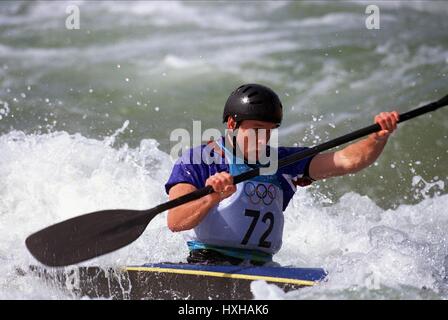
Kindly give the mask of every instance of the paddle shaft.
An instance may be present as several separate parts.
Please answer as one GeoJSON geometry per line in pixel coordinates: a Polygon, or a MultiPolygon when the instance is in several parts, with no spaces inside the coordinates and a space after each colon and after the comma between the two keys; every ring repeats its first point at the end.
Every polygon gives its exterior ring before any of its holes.
{"type": "MultiPolygon", "coordinates": [[[[278,161],[278,168],[284,167],[337,146],[344,144],[370,134],[381,130],[381,126],[378,124],[374,124],[358,130],[313,147],[301,152],[285,157],[278,161]]],[[[151,210],[162,212],[200,198],[214,192],[212,185],[196,190],[190,193],[157,206],[151,210]]],[[[426,113],[430,112],[447,105],[448,103],[448,95],[437,101],[415,109],[400,115],[398,123],[401,123],[426,113]]],[[[260,175],[260,169],[256,168],[233,177],[234,185],[253,178],[260,175]]]]}

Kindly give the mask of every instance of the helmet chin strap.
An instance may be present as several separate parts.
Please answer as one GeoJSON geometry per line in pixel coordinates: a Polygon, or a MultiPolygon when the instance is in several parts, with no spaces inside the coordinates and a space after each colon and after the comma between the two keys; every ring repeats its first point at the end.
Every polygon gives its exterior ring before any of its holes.
{"type": "MultiPolygon", "coordinates": [[[[237,143],[236,136],[234,133],[230,138],[230,134],[227,132],[225,141],[224,145],[228,144],[225,142],[227,142],[231,145],[232,149],[232,151],[233,163],[237,162],[236,161],[237,148],[236,150],[237,143]]],[[[239,125],[238,126],[238,122],[233,129],[233,130],[237,129],[239,125]]],[[[246,161],[245,158],[244,161],[246,161]]],[[[244,156],[243,157],[244,159],[244,156]]]]}

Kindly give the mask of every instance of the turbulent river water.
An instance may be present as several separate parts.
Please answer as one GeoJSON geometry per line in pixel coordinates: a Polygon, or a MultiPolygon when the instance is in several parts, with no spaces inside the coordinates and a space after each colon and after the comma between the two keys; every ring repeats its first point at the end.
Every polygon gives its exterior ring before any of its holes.
{"type": "MultiPolygon", "coordinates": [[[[72,295],[47,286],[36,278],[17,275],[16,269],[36,262],[25,248],[24,239],[33,232],[58,221],[84,213],[109,208],[147,209],[168,200],[163,188],[175,159],[170,157],[170,133],[178,127],[192,131],[193,121],[201,121],[202,128],[223,128],[221,120],[223,106],[230,92],[245,81],[263,83],[277,91],[283,103],[285,116],[279,135],[281,145],[311,146],[371,124],[377,112],[393,110],[404,112],[448,94],[448,4],[442,1],[376,2],[380,10],[380,30],[368,30],[365,24],[367,2],[281,1],[238,2],[180,1],[97,2],[93,1],[1,1],[0,10],[0,299],[73,299],[72,295]],[[68,5],[76,5],[80,10],[80,30],[68,30],[65,26],[68,5]]],[[[376,163],[354,175],[320,181],[298,191],[286,211],[283,248],[274,258],[280,265],[302,267],[325,267],[329,272],[328,281],[317,287],[285,293],[276,287],[255,281],[251,287],[256,298],[304,299],[424,299],[448,297],[448,241],[446,233],[448,229],[448,110],[441,110],[401,124],[376,163]]],[[[151,222],[144,234],[133,245],[83,264],[115,266],[165,261],[185,261],[187,250],[181,234],[173,234],[166,228],[166,215],[162,214],[151,222]]]]}

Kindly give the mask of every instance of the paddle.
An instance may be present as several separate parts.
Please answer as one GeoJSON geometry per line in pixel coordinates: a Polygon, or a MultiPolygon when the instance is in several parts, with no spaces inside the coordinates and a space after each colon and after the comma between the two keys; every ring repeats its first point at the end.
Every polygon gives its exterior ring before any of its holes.
{"type": "MultiPolygon", "coordinates": [[[[212,186],[208,186],[190,193],[147,210],[107,210],[90,213],[61,222],[41,230],[29,236],[26,240],[26,247],[36,259],[47,266],[66,266],[87,260],[113,251],[123,247],[135,241],[143,232],[151,220],[157,215],[167,210],[197,199],[214,192],[212,186]]],[[[380,124],[372,125],[303,151],[278,160],[278,169],[321,152],[381,130],[380,124]]],[[[448,95],[439,100],[400,115],[399,123],[448,105],[448,95]]],[[[236,184],[260,175],[259,169],[254,169],[233,177],[236,184]]]]}

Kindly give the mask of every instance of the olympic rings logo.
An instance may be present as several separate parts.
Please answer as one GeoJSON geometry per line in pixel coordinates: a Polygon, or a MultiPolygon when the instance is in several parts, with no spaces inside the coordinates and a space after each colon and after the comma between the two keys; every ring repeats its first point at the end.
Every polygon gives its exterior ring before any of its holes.
{"type": "Polygon", "coordinates": [[[252,204],[258,204],[262,201],[266,205],[270,205],[274,200],[276,196],[276,188],[271,184],[267,187],[261,183],[256,185],[252,182],[247,182],[244,186],[244,193],[249,199],[252,204]]]}

